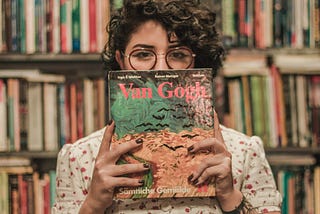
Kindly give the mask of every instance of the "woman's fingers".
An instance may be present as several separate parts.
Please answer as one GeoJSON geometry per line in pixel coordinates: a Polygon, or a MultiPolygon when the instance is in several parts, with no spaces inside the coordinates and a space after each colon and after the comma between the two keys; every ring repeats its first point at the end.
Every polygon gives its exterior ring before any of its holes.
{"type": "Polygon", "coordinates": [[[106,157],[106,161],[109,163],[114,163],[118,160],[120,156],[130,151],[132,151],[137,148],[142,146],[143,140],[144,139],[139,138],[134,140],[133,140],[120,144],[111,145],[110,151],[108,152],[108,156],[106,157]]]}
{"type": "Polygon", "coordinates": [[[106,155],[106,151],[109,151],[110,149],[110,144],[114,130],[114,121],[112,121],[106,128],[104,133],[102,141],[100,145],[100,147],[98,153],[98,157],[102,157],[106,155]]]}
{"type": "Polygon", "coordinates": [[[134,187],[143,186],[145,182],[143,181],[145,180],[137,178],[119,177],[110,177],[112,178],[108,179],[108,184],[110,184],[115,187],[134,187]]]}
{"type": "Polygon", "coordinates": [[[214,113],[214,132],[215,138],[216,138],[224,144],[224,140],[221,132],[219,120],[218,116],[215,110],[214,113]]]}
{"type": "Polygon", "coordinates": [[[205,150],[215,153],[213,154],[225,153],[229,153],[227,150],[226,145],[216,138],[208,138],[204,140],[194,144],[190,147],[189,146],[188,151],[191,153],[195,153],[199,151],[205,150]]]}
{"type": "Polygon", "coordinates": [[[125,143],[117,145],[111,145],[111,141],[114,130],[115,125],[113,121],[112,121],[110,125],[107,126],[99,149],[96,161],[113,164],[118,160],[120,156],[136,148],[141,146],[143,142],[143,139],[138,139],[129,141],[125,143]]]}
{"type": "Polygon", "coordinates": [[[110,176],[120,176],[133,173],[137,173],[149,170],[150,169],[150,165],[141,163],[142,164],[138,163],[140,164],[130,164],[112,165],[110,166],[107,171],[109,172],[107,174],[110,176]]]}
{"type": "Polygon", "coordinates": [[[230,173],[231,167],[230,169],[231,162],[231,158],[226,158],[221,156],[219,157],[214,157],[203,160],[196,170],[191,174],[189,178],[189,182],[193,183],[195,185],[200,185],[204,183],[214,177],[219,176],[217,177],[222,177],[226,176],[230,173]]]}

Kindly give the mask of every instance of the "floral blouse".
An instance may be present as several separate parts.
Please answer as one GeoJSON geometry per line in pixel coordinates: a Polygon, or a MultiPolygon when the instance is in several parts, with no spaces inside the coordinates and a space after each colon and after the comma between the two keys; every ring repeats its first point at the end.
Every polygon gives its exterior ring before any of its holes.
{"type": "MultiPolygon", "coordinates": [[[[232,170],[235,188],[239,189],[251,204],[258,209],[260,213],[271,211],[280,211],[281,207],[282,198],[276,187],[274,178],[270,167],[266,159],[263,144],[260,138],[255,136],[249,137],[232,129],[221,126],[222,134],[228,149],[232,154],[232,170]]],[[[57,163],[56,192],[56,196],[55,203],[52,209],[52,213],[77,213],[88,192],[94,167],[94,164],[103,136],[105,128],[95,132],[88,136],[79,140],[73,144],[65,144],[59,153],[57,163]]],[[[221,214],[222,212],[215,198],[186,198],[164,199],[137,199],[115,200],[112,206],[105,213],[130,213],[149,214],[162,213],[183,214],[181,213],[204,214],[221,214]]]]}

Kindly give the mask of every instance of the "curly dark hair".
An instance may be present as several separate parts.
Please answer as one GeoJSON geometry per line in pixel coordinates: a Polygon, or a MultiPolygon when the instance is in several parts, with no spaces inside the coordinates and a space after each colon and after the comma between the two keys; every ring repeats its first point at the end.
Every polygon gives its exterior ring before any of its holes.
{"type": "Polygon", "coordinates": [[[195,68],[212,68],[216,71],[221,67],[224,50],[220,39],[215,27],[215,14],[198,0],[124,0],[123,7],[112,12],[111,18],[107,28],[107,33],[109,33],[108,41],[105,45],[102,56],[106,70],[119,70],[120,68],[115,58],[115,54],[116,50],[124,51],[129,41],[131,36],[137,29],[140,25],[150,20],[154,20],[160,23],[167,30],[169,39],[172,32],[179,38],[179,43],[188,47],[196,54],[195,63],[195,68]]]}

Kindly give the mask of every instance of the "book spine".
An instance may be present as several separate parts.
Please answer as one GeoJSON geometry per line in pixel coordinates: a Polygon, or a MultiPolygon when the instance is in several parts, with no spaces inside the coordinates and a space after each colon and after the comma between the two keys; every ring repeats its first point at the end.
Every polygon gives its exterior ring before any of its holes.
{"type": "Polygon", "coordinates": [[[20,47],[18,34],[19,28],[19,14],[17,10],[18,10],[18,0],[11,0],[11,30],[12,28],[11,37],[12,37],[11,40],[12,44],[11,45],[11,51],[14,52],[19,52],[19,45],[20,47]]]}
{"type": "Polygon", "coordinates": [[[29,115],[28,134],[28,150],[31,151],[43,151],[43,141],[44,137],[43,132],[43,104],[42,106],[43,101],[42,99],[43,97],[42,84],[38,82],[29,82],[28,97],[28,111],[29,115]]]}
{"type": "Polygon", "coordinates": [[[93,53],[97,51],[97,34],[96,30],[97,26],[96,13],[96,0],[89,0],[89,52],[93,53]]]}
{"type": "Polygon", "coordinates": [[[284,9],[281,0],[274,0],[273,14],[274,20],[274,27],[273,34],[274,46],[277,47],[282,47],[283,45],[283,18],[283,11],[284,9]]]}
{"type": "Polygon", "coordinates": [[[105,94],[106,89],[105,82],[104,80],[100,78],[101,79],[96,80],[97,82],[97,88],[98,108],[98,128],[101,128],[105,126],[106,124],[106,112],[108,112],[106,103],[105,94]]]}
{"type": "Polygon", "coordinates": [[[1,194],[0,201],[0,213],[9,213],[9,187],[8,189],[9,183],[9,177],[8,173],[4,172],[5,171],[0,171],[0,196],[1,194]]]}
{"type": "Polygon", "coordinates": [[[28,96],[27,98],[28,90],[28,83],[26,80],[20,79],[19,81],[20,85],[19,90],[20,95],[19,99],[19,103],[20,121],[20,138],[21,144],[20,142],[21,148],[21,150],[27,150],[28,132],[28,96]]]}
{"type": "Polygon", "coordinates": [[[246,47],[248,43],[248,38],[246,32],[246,1],[244,0],[239,0],[238,3],[237,7],[238,17],[238,32],[239,30],[238,39],[238,45],[241,47],[246,47]]]}
{"type": "Polygon", "coordinates": [[[34,186],[32,174],[24,174],[24,179],[27,185],[26,189],[27,195],[27,213],[35,213],[34,204],[35,199],[34,196],[33,186],[34,186]]]}
{"type": "Polygon", "coordinates": [[[311,87],[310,96],[310,106],[312,110],[311,114],[312,126],[313,140],[312,139],[313,145],[311,145],[315,148],[320,147],[320,76],[314,76],[310,77],[310,83],[311,87]]]}
{"type": "Polygon", "coordinates": [[[107,40],[108,34],[106,31],[106,26],[109,21],[110,17],[110,1],[100,0],[96,0],[96,26],[97,46],[97,51],[100,52],[102,51],[107,40]]]}
{"type": "Polygon", "coordinates": [[[52,16],[52,48],[51,52],[55,53],[59,53],[61,49],[60,48],[60,0],[51,0],[53,1],[52,14],[53,18],[52,16]]]}
{"type": "Polygon", "coordinates": [[[236,38],[235,25],[234,11],[235,9],[233,0],[224,0],[222,1],[221,2],[222,6],[221,4],[222,15],[221,13],[222,19],[221,17],[222,25],[222,32],[224,44],[228,47],[232,47],[236,45],[236,38]]]}
{"type": "Polygon", "coordinates": [[[315,0],[314,3],[315,4],[314,9],[314,26],[313,24],[314,33],[315,47],[318,48],[320,47],[320,16],[319,18],[320,14],[320,4],[319,0],[315,0]]]}
{"type": "Polygon", "coordinates": [[[19,198],[20,214],[27,214],[27,184],[25,180],[23,179],[24,175],[23,174],[19,174],[18,176],[17,174],[18,182],[18,188],[19,198]]]}
{"type": "Polygon", "coordinates": [[[72,137],[71,119],[71,84],[73,83],[67,83],[64,88],[65,94],[64,92],[65,102],[64,110],[65,124],[65,143],[73,143],[71,135],[72,137]]]}
{"type": "Polygon", "coordinates": [[[19,33],[18,31],[19,37],[20,49],[20,53],[26,53],[26,26],[25,9],[25,1],[23,0],[19,0],[18,4],[19,18],[19,33]]]}
{"type": "Polygon", "coordinates": [[[83,81],[84,80],[80,79],[76,81],[76,107],[75,105],[77,126],[76,137],[77,139],[80,138],[84,137],[84,103],[83,96],[84,90],[83,81]]]}
{"type": "Polygon", "coordinates": [[[60,28],[61,48],[61,52],[64,53],[70,53],[72,50],[72,28],[71,30],[72,24],[72,5],[70,0],[61,0],[60,3],[60,28]]]}
{"type": "Polygon", "coordinates": [[[297,96],[297,104],[298,120],[299,146],[302,147],[308,147],[310,146],[310,142],[308,130],[307,103],[307,94],[306,77],[301,75],[296,76],[297,96]]]}
{"type": "Polygon", "coordinates": [[[35,4],[33,0],[26,0],[25,3],[26,30],[26,52],[27,54],[31,54],[35,52],[36,47],[35,46],[35,4]]]}
{"type": "Polygon", "coordinates": [[[18,181],[18,179],[17,174],[12,174],[10,175],[9,176],[9,187],[10,201],[9,199],[10,213],[13,214],[18,214],[20,213],[19,198],[18,181]]]}
{"type": "Polygon", "coordinates": [[[20,151],[20,134],[19,113],[19,83],[17,79],[8,79],[8,95],[9,123],[9,129],[10,147],[10,151],[20,151]]]}
{"type": "Polygon", "coordinates": [[[59,142],[61,148],[66,142],[66,116],[65,107],[66,103],[65,98],[65,84],[58,84],[58,96],[58,114],[59,121],[58,125],[59,129],[58,134],[59,132],[59,142]]]}
{"type": "Polygon", "coordinates": [[[69,97],[70,101],[70,129],[71,143],[75,142],[78,138],[77,131],[78,131],[78,127],[77,110],[77,93],[76,82],[75,84],[74,82],[70,84],[70,93],[69,97]]]}
{"type": "Polygon", "coordinates": [[[0,132],[0,151],[7,151],[9,150],[8,146],[7,131],[8,118],[7,111],[7,87],[3,79],[0,79],[0,118],[2,118],[0,122],[1,125],[0,126],[1,127],[0,132]]]}
{"type": "Polygon", "coordinates": [[[54,170],[50,170],[49,173],[50,190],[50,207],[53,207],[55,201],[56,193],[56,171],[54,170]]]}
{"type": "Polygon", "coordinates": [[[12,51],[12,30],[11,13],[11,0],[4,0],[4,4],[5,22],[5,35],[7,51],[10,52],[12,51]]]}
{"type": "Polygon", "coordinates": [[[81,30],[80,19],[80,0],[73,0],[72,3],[72,36],[73,52],[80,52],[80,34],[81,30]]]}
{"type": "Polygon", "coordinates": [[[43,92],[44,124],[44,150],[47,151],[57,151],[58,149],[58,132],[57,127],[58,129],[57,110],[58,112],[57,105],[57,85],[53,83],[44,83],[43,88],[43,92]]]}
{"type": "Polygon", "coordinates": [[[5,25],[3,20],[5,12],[4,11],[3,4],[4,6],[3,0],[0,0],[0,32],[1,30],[0,37],[0,53],[5,52],[5,38],[4,34],[5,30],[5,25]]]}
{"type": "Polygon", "coordinates": [[[247,135],[252,136],[253,132],[252,127],[252,117],[251,113],[250,90],[249,92],[250,87],[249,80],[248,76],[241,76],[241,80],[243,89],[243,99],[245,115],[245,119],[246,133],[247,135]]]}
{"type": "Polygon", "coordinates": [[[94,102],[94,97],[93,85],[93,81],[87,78],[86,77],[83,81],[83,93],[84,113],[84,135],[88,135],[94,131],[94,106],[93,108],[94,102]]]}
{"type": "Polygon", "coordinates": [[[46,35],[46,43],[47,47],[46,48],[46,52],[48,53],[52,52],[53,48],[53,0],[46,0],[46,35]]]}
{"type": "Polygon", "coordinates": [[[81,32],[80,36],[81,42],[80,46],[81,48],[81,53],[88,53],[90,48],[89,45],[89,0],[82,0],[80,4],[80,14],[81,32]]]}

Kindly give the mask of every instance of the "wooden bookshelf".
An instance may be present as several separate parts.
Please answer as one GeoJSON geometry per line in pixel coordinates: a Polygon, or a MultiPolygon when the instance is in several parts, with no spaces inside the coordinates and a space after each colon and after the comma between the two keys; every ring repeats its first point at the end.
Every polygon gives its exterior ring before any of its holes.
{"type": "Polygon", "coordinates": [[[56,73],[71,75],[77,74],[79,75],[100,76],[104,76],[103,69],[103,64],[101,59],[101,55],[97,53],[95,54],[31,54],[27,55],[23,54],[1,53],[0,56],[0,69],[20,69],[18,70],[38,69],[43,72],[56,73]]]}
{"type": "MultiPolygon", "coordinates": [[[[20,157],[24,157],[33,159],[56,159],[57,157],[58,151],[47,152],[41,151],[21,151],[19,152],[0,152],[0,157],[15,157],[19,156],[20,157]]],[[[52,160],[54,161],[56,160],[52,160]]]]}

